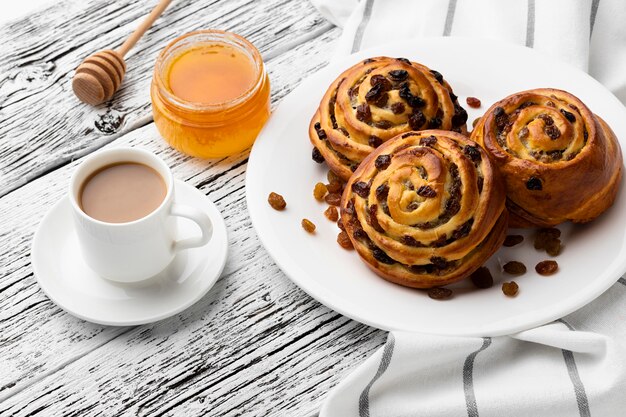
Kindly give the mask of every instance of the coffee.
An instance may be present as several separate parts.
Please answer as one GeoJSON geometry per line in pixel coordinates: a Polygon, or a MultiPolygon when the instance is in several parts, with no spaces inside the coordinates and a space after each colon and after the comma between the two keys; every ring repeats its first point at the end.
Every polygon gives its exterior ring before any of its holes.
{"type": "Polygon", "coordinates": [[[82,184],[79,195],[79,203],[82,210],[89,216],[97,220],[110,223],[122,223],[129,222],[143,218],[158,208],[165,198],[167,191],[165,181],[156,170],[144,164],[132,162],[120,162],[103,167],[91,174],[82,184]]]}

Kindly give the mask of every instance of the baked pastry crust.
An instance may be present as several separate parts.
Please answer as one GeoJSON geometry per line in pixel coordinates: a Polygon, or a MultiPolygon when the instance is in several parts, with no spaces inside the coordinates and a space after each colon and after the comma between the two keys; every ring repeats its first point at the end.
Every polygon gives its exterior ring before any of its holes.
{"type": "Polygon", "coordinates": [[[511,95],[496,103],[484,114],[470,137],[483,146],[497,165],[506,183],[507,191],[507,206],[511,214],[510,227],[550,227],[569,220],[578,223],[584,223],[594,219],[613,204],[621,181],[623,166],[622,153],[615,134],[601,118],[593,114],[581,100],[569,93],[561,90],[544,88],[525,91],[511,95]]]}
{"type": "Polygon", "coordinates": [[[393,137],[409,131],[431,128],[456,131],[466,133],[467,112],[461,107],[449,84],[444,80],[441,74],[422,65],[403,58],[375,57],[362,61],[343,72],[330,86],[323,97],[309,127],[309,135],[313,146],[317,148],[331,169],[346,181],[360,162],[378,146],[393,137]]]}
{"type": "Polygon", "coordinates": [[[409,287],[428,288],[449,284],[467,277],[480,266],[501,246],[506,234],[508,214],[505,208],[505,191],[503,182],[496,168],[483,149],[463,135],[454,132],[438,130],[403,133],[380,146],[363,161],[348,182],[342,196],[341,209],[342,222],[359,255],[373,271],[389,281],[409,287]]]}

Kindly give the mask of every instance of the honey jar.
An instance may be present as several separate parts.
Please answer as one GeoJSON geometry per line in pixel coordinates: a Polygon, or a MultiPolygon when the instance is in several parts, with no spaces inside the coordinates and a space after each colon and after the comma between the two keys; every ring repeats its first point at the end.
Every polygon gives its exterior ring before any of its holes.
{"type": "Polygon", "coordinates": [[[202,30],[186,34],[172,41],[160,54],[156,62],[151,87],[152,109],[155,123],[160,133],[171,146],[186,154],[203,158],[216,158],[235,154],[250,147],[270,115],[270,85],[260,53],[249,41],[236,34],[215,30],[202,30]]]}

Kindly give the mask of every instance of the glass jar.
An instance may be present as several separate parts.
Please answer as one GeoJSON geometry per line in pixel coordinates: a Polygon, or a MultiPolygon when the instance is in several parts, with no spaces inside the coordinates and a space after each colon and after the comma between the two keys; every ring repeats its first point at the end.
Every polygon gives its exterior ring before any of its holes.
{"type": "Polygon", "coordinates": [[[156,62],[151,87],[151,96],[154,121],[160,133],[171,146],[188,155],[204,158],[216,158],[235,154],[250,147],[270,115],[270,85],[260,53],[249,41],[236,34],[215,30],[202,30],[186,34],[172,41],[160,54],[156,62]],[[174,61],[193,48],[213,47],[217,45],[232,48],[250,59],[254,73],[252,85],[240,95],[233,99],[217,103],[203,103],[187,101],[175,95],[170,87],[169,75],[174,61]]]}

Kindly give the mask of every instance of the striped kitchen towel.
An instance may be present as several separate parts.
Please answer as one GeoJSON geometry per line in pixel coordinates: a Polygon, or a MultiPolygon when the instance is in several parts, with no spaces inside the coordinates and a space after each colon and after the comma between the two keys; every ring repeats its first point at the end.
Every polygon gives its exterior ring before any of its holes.
{"type": "MultiPolygon", "coordinates": [[[[552,417],[611,417],[626,416],[626,280],[622,279],[592,303],[554,323],[508,336],[488,338],[447,337],[391,331],[384,346],[352,372],[329,393],[320,412],[320,417],[407,417],[411,416],[552,417]]],[[[531,47],[556,57],[588,72],[613,92],[622,102],[626,104],[626,0],[360,0],[310,0],[328,20],[344,29],[337,45],[337,57],[397,39],[427,36],[457,36],[499,39],[531,47]]]]}

